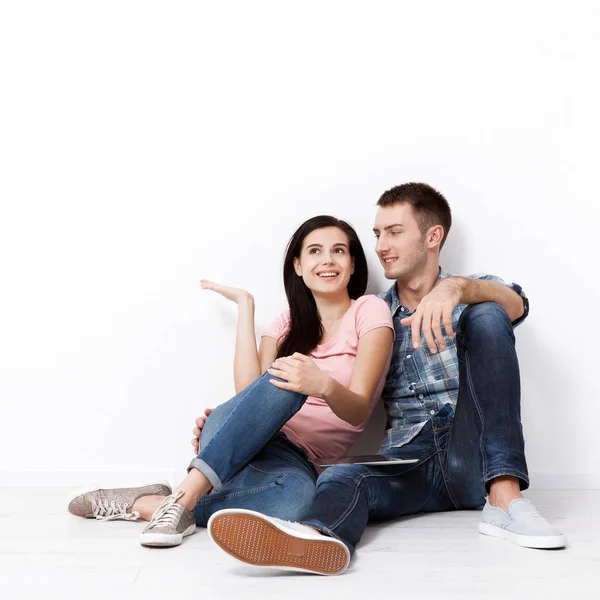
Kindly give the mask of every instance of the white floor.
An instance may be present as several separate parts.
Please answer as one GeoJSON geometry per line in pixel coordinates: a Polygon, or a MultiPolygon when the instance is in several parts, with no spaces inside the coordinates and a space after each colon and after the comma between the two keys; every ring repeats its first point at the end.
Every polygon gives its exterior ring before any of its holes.
{"type": "Polygon", "coordinates": [[[600,599],[600,491],[531,491],[527,494],[545,516],[560,526],[570,542],[567,550],[541,551],[519,548],[506,541],[481,536],[477,532],[478,511],[416,516],[369,527],[348,572],[338,578],[260,570],[238,564],[211,544],[204,529],[174,549],[149,549],[139,546],[137,539],[142,523],[99,522],[71,517],[65,510],[70,488],[0,488],[0,599],[35,598],[167,598],[171,599],[232,598],[303,598],[361,598],[389,600],[412,598],[437,600],[454,599],[600,599]]]}

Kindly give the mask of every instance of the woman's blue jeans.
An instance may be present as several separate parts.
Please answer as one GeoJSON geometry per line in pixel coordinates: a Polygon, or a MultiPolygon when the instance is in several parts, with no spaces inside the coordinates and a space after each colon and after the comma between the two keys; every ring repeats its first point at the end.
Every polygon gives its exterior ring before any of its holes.
{"type": "Polygon", "coordinates": [[[326,469],[318,479],[315,501],[304,523],[344,542],[352,553],[370,520],[385,520],[416,513],[476,508],[484,504],[490,481],[502,475],[518,477],[522,490],[529,486],[520,414],[520,378],[513,331],[508,314],[497,303],[482,303],[466,307],[459,320],[457,335],[457,347],[459,362],[459,393],[455,416],[451,406],[447,405],[429,421],[417,437],[403,447],[390,449],[386,454],[397,457],[420,459],[416,464],[381,467],[370,467],[362,465],[338,465],[326,469]]]}
{"type": "Polygon", "coordinates": [[[284,519],[298,521],[306,516],[314,499],[317,472],[303,449],[292,442],[279,430],[302,406],[307,396],[277,388],[268,381],[274,377],[265,373],[229,401],[219,406],[211,413],[202,430],[199,453],[190,466],[199,469],[213,485],[213,491],[198,502],[195,508],[196,524],[204,527],[213,513],[224,508],[246,508],[284,519]]]}

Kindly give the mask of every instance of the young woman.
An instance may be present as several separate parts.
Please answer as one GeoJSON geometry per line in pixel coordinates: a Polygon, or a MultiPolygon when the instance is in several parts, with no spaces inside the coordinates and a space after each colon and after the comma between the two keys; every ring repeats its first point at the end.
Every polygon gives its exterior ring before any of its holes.
{"type": "Polygon", "coordinates": [[[234,365],[236,396],[212,411],[203,428],[198,453],[190,465],[187,477],[172,492],[169,487],[158,484],[141,488],[99,489],[78,496],[68,506],[74,515],[103,519],[150,520],[141,535],[141,544],[153,546],[177,546],[199,526],[205,526],[213,513],[224,508],[243,508],[259,510],[271,516],[299,521],[312,504],[317,473],[310,459],[328,456],[343,456],[360,434],[379,397],[389,364],[393,340],[393,325],[388,306],[376,296],[363,296],[369,276],[364,252],[354,229],[345,222],[329,216],[317,216],[300,225],[287,246],[283,274],[289,310],[280,315],[262,337],[258,352],[255,343],[253,299],[247,292],[203,281],[203,288],[215,290],[238,304],[239,312],[234,365]]]}

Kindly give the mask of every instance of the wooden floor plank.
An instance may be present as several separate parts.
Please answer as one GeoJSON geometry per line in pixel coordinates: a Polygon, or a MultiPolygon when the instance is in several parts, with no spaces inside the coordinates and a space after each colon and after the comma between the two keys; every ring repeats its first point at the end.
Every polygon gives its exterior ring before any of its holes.
{"type": "Polygon", "coordinates": [[[562,551],[540,551],[521,548],[504,541],[477,534],[478,510],[412,516],[388,523],[369,525],[349,570],[340,577],[331,578],[256,569],[239,564],[212,545],[205,530],[200,529],[180,547],[169,549],[147,549],[137,543],[143,523],[93,521],[73,517],[65,511],[69,491],[64,488],[22,488],[0,488],[0,597],[5,598],[139,598],[201,598],[209,594],[218,598],[270,599],[367,598],[371,600],[400,598],[483,600],[507,599],[547,600],[600,599],[600,490],[533,490],[526,493],[544,515],[558,525],[568,537],[569,547],[562,551]]]}

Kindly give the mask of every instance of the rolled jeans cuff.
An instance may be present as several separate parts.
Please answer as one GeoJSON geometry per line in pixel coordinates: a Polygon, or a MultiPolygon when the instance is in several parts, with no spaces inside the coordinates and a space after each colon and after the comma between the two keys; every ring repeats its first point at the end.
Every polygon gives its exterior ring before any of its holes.
{"type": "Polygon", "coordinates": [[[354,552],[355,548],[335,533],[321,522],[317,520],[311,519],[300,521],[300,524],[310,527],[317,530],[324,535],[335,539],[343,543],[348,549],[351,556],[354,552]]]}
{"type": "Polygon", "coordinates": [[[518,470],[512,469],[499,468],[485,473],[483,481],[487,492],[489,492],[491,482],[495,479],[502,476],[510,476],[518,479],[521,491],[528,489],[530,484],[527,473],[524,473],[518,470]]]}
{"type": "Polygon", "coordinates": [[[194,458],[191,462],[188,468],[188,473],[193,468],[194,468],[201,472],[209,481],[213,487],[213,491],[220,492],[223,484],[213,469],[204,461],[198,458],[194,458]]]}

